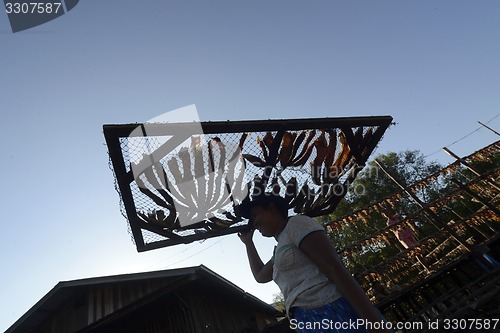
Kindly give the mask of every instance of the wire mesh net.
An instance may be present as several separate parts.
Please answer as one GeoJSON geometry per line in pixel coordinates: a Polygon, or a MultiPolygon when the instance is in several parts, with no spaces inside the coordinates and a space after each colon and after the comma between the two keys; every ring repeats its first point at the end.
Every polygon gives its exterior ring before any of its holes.
{"type": "Polygon", "coordinates": [[[104,130],[110,153],[110,158],[121,198],[121,210],[128,220],[135,243],[139,250],[184,243],[235,232],[249,226],[249,222],[240,215],[238,207],[248,194],[260,191],[273,192],[287,199],[290,215],[299,213],[314,216],[326,214],[334,210],[339,201],[346,193],[350,183],[361,169],[392,120],[389,116],[365,118],[345,118],[340,121],[334,118],[307,120],[286,120],[282,121],[203,123],[203,133],[184,133],[179,128],[182,124],[157,124],[153,134],[129,135],[139,125],[105,125],[104,130]]]}

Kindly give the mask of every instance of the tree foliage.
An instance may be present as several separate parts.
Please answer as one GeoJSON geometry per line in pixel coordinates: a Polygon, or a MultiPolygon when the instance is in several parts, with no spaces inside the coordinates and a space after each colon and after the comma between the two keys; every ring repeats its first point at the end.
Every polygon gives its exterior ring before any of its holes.
{"type": "MultiPolygon", "coordinates": [[[[330,221],[337,221],[329,234],[335,247],[340,250],[345,264],[352,273],[366,272],[379,263],[398,254],[405,249],[404,244],[397,239],[395,229],[388,233],[380,231],[386,227],[387,217],[381,212],[388,207],[406,219],[404,225],[410,226],[418,240],[434,234],[447,226],[452,225],[461,220],[465,221],[476,214],[484,204],[464,192],[454,195],[459,188],[451,179],[458,180],[464,185],[474,181],[478,176],[459,164],[445,168],[435,161],[428,162],[420,151],[409,150],[398,153],[391,153],[377,156],[376,160],[385,166],[403,187],[407,188],[427,207],[433,207],[426,211],[378,166],[375,161],[370,162],[360,173],[351,186],[350,191],[340,203],[334,213],[318,219],[327,225],[330,221]],[[375,233],[385,237],[372,237],[375,233]],[[431,209],[435,214],[430,214],[431,209]]],[[[500,153],[487,155],[476,154],[468,161],[482,174],[494,173],[500,163],[500,153]]],[[[493,231],[486,222],[480,225],[464,225],[455,229],[463,241],[470,239],[481,240],[493,231]]],[[[486,190],[484,186],[475,190],[482,196],[494,198],[496,191],[486,190]]],[[[444,252],[454,250],[454,246],[451,242],[444,252]]]]}
{"type": "MultiPolygon", "coordinates": [[[[360,173],[355,180],[351,187],[356,191],[352,191],[346,196],[337,209],[329,218],[337,218],[351,213],[383,199],[390,195],[401,191],[401,188],[383,172],[375,161],[371,161],[360,173]]],[[[400,182],[405,186],[409,186],[430,175],[436,172],[443,167],[437,162],[427,162],[422,153],[416,150],[407,150],[399,153],[391,152],[384,155],[377,156],[376,159],[381,162],[391,171],[395,174],[400,182]]],[[[426,201],[431,200],[439,195],[439,191],[437,188],[436,191],[424,193],[426,201]]]]}
{"type": "Polygon", "coordinates": [[[272,303],[275,309],[276,309],[279,311],[284,313],[286,309],[285,304],[285,302],[283,294],[280,292],[273,294],[273,303],[272,303]]]}
{"type": "MultiPolygon", "coordinates": [[[[359,174],[351,186],[350,191],[339,204],[333,214],[319,218],[322,223],[338,219],[363,209],[392,195],[403,190],[377,165],[376,161],[371,161],[359,174]]],[[[439,163],[426,161],[422,153],[415,150],[408,150],[397,153],[393,152],[379,156],[375,158],[391,171],[404,186],[410,186],[429,175],[438,172],[442,167],[439,163]]],[[[354,223],[340,232],[329,235],[338,250],[348,247],[369,235],[383,229],[386,225],[386,217],[377,212],[370,212],[369,222],[365,224],[361,223],[354,223]]],[[[373,266],[376,262],[391,257],[404,248],[393,238],[394,247],[378,246],[367,246],[365,253],[352,255],[356,258],[344,258],[346,266],[353,272],[363,271],[368,267],[373,266]]],[[[438,198],[445,189],[446,185],[438,184],[421,190],[418,194],[426,202],[438,198]]],[[[411,199],[405,198],[401,201],[404,207],[395,207],[397,212],[405,215],[417,210],[418,206],[411,199]]],[[[424,228],[429,226],[422,223],[419,226],[424,228]]]]}

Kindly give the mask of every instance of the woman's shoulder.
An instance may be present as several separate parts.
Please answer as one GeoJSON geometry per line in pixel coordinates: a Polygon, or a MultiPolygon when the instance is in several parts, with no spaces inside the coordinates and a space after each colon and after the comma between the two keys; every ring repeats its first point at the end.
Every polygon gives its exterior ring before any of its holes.
{"type": "Polygon", "coordinates": [[[288,219],[288,223],[297,224],[308,224],[321,226],[321,224],[313,218],[306,215],[300,214],[298,214],[293,216],[288,219]]]}
{"type": "Polygon", "coordinates": [[[296,215],[289,218],[286,228],[287,232],[290,236],[294,243],[299,243],[302,238],[314,231],[324,230],[324,228],[319,222],[312,218],[308,216],[304,215],[296,215]]]}

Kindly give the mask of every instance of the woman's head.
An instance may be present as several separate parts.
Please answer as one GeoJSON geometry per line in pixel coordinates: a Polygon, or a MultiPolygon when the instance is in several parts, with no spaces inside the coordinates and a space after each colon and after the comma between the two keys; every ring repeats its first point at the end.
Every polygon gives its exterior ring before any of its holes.
{"type": "Polygon", "coordinates": [[[240,212],[242,216],[250,220],[250,222],[254,227],[260,231],[263,236],[269,237],[276,236],[282,229],[288,217],[288,204],[285,199],[275,194],[264,192],[258,195],[246,198],[240,206],[240,212]]]}

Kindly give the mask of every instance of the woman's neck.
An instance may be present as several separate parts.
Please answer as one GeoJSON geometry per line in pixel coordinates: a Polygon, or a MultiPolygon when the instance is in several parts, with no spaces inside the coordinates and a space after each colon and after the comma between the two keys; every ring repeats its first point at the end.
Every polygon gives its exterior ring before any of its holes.
{"type": "Polygon", "coordinates": [[[277,226],[275,230],[274,237],[275,238],[277,242],[279,237],[279,236],[285,228],[287,223],[288,219],[281,219],[279,223],[278,222],[277,226]]]}

